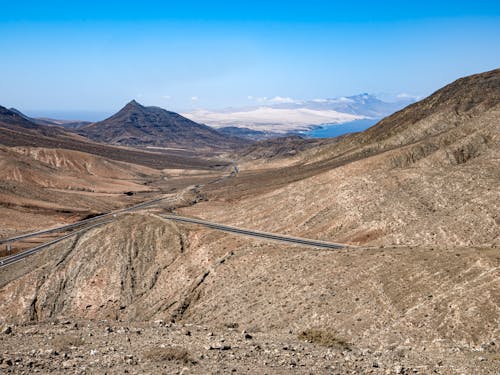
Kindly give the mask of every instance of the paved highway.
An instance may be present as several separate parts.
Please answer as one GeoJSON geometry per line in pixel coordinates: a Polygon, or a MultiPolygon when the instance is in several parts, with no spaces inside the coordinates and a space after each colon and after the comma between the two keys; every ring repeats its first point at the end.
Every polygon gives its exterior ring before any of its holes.
{"type": "Polygon", "coordinates": [[[336,249],[340,249],[354,246],[323,241],[302,238],[280,235],[266,232],[244,229],[215,223],[203,220],[196,219],[174,215],[160,215],[165,219],[196,224],[218,230],[249,236],[274,240],[284,242],[297,244],[319,248],[336,249]]]}
{"type": "MultiPolygon", "coordinates": [[[[95,227],[101,225],[111,222],[114,219],[102,221],[102,219],[121,213],[128,212],[154,204],[168,198],[164,197],[136,205],[128,208],[105,214],[73,224],[43,231],[36,232],[4,240],[2,243],[18,241],[18,240],[50,233],[67,230],[84,225],[89,225],[77,231],[67,234],[56,239],[14,255],[0,259],[0,268],[13,264],[48,247],[65,239],[95,227]]],[[[210,228],[232,233],[283,242],[296,244],[318,248],[335,249],[340,249],[354,246],[310,239],[287,236],[265,232],[239,228],[220,224],[202,220],[174,215],[160,215],[165,219],[201,225],[210,228]]]]}
{"type": "Polygon", "coordinates": [[[56,239],[22,252],[11,256],[0,259],[0,268],[5,267],[12,264],[20,261],[25,258],[34,254],[44,249],[65,239],[83,232],[95,227],[96,227],[110,222],[114,220],[103,221],[89,226],[72,233],[62,236],[56,239]]]}
{"type": "Polygon", "coordinates": [[[110,217],[114,215],[128,212],[142,208],[151,205],[158,203],[160,201],[168,199],[174,200],[176,198],[170,197],[163,197],[141,203],[130,207],[107,213],[87,219],[71,224],[46,230],[29,233],[22,235],[5,239],[0,239],[0,244],[16,242],[17,241],[42,235],[58,232],[62,232],[85,225],[94,223],[100,220],[110,217]]]}

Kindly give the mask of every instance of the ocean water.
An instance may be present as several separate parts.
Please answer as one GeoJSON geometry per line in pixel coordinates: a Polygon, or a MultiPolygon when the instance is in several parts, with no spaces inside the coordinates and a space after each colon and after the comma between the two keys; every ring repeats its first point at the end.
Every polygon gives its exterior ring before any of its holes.
{"type": "Polygon", "coordinates": [[[330,138],[335,137],[349,133],[363,131],[377,123],[380,119],[364,119],[362,120],[356,120],[351,122],[339,124],[325,124],[308,131],[301,133],[305,136],[312,138],[330,138]]]}
{"type": "Polygon", "coordinates": [[[85,121],[100,121],[109,117],[114,113],[111,111],[73,110],[24,110],[20,109],[24,114],[31,117],[35,117],[50,118],[60,120],[85,121]]]}

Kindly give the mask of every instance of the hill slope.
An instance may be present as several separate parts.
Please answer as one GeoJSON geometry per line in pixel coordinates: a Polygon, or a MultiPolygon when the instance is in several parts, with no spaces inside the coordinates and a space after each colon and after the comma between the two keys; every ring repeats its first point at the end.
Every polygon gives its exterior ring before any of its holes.
{"type": "Polygon", "coordinates": [[[14,108],[9,108],[9,111],[13,112],[33,123],[40,125],[54,126],[58,126],[70,129],[75,129],[89,124],[92,122],[84,121],[61,120],[49,118],[36,118],[30,117],[26,115],[20,111],[14,108]]]}
{"type": "Polygon", "coordinates": [[[358,156],[364,157],[400,147],[411,146],[409,150],[414,152],[412,163],[441,150],[448,151],[448,163],[461,163],[467,161],[469,157],[476,157],[475,150],[484,146],[490,148],[494,146],[498,140],[498,111],[500,103],[500,68],[492,71],[461,78],[437,91],[432,95],[385,118],[372,127],[361,133],[349,137],[335,148],[325,149],[316,159],[326,159],[342,155],[351,157],[358,156]]]}
{"type": "Polygon", "coordinates": [[[100,144],[78,135],[67,131],[58,126],[48,126],[36,124],[21,115],[0,106],[0,145],[9,146],[23,146],[73,150],[104,157],[115,160],[142,165],[157,169],[173,168],[190,169],[208,169],[217,168],[227,163],[219,161],[213,161],[172,152],[165,151],[161,153],[152,152],[100,144]]]}
{"type": "Polygon", "coordinates": [[[295,165],[274,169],[271,162],[264,170],[241,170],[236,179],[223,181],[213,185],[205,192],[214,200],[221,200],[220,206],[213,202],[203,203],[188,212],[207,218],[249,227],[310,236],[332,241],[382,245],[396,244],[487,245],[498,243],[498,225],[500,214],[498,203],[498,183],[500,177],[500,69],[458,80],[425,99],[383,120],[365,132],[346,136],[338,142],[309,149],[294,157],[295,165]]]}
{"type": "Polygon", "coordinates": [[[216,148],[221,149],[228,149],[247,142],[238,138],[226,136],[207,126],[199,124],[173,112],[167,111],[158,107],[145,107],[132,100],[116,114],[105,120],[80,128],[78,133],[97,141],[112,144],[134,146],[152,146],[197,149],[201,148],[206,149],[216,148]]]}
{"type": "MultiPolygon", "coordinates": [[[[314,357],[317,373],[348,372],[336,366],[341,362],[351,362],[350,373],[497,373],[499,353],[499,267],[498,246],[500,158],[498,85],[500,70],[459,80],[428,98],[388,118],[370,130],[296,153],[295,164],[282,169],[269,162],[265,169],[249,169],[200,189],[210,200],[176,211],[238,226],[357,244],[363,247],[331,252],[246,238],[188,225],[177,225],[151,215],[132,214],[56,245],[0,274],[0,312],[0,321],[41,321],[55,318],[123,320],[120,324],[136,325],[130,321],[162,319],[188,324],[181,337],[168,334],[175,344],[192,347],[202,334],[209,349],[195,355],[203,363],[208,358],[238,363],[247,355],[240,349],[252,342],[251,355],[264,358],[263,372],[301,370],[316,348],[329,345],[322,356],[314,357]],[[251,333],[238,339],[233,336],[235,328],[251,333]],[[215,338],[211,331],[224,330],[224,338],[215,338]]],[[[127,335],[99,329],[106,341],[127,335]]],[[[116,345],[120,356],[130,346],[116,345]]]]}

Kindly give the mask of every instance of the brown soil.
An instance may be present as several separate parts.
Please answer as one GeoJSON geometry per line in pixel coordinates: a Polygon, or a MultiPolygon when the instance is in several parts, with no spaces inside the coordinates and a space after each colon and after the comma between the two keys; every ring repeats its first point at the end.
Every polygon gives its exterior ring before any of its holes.
{"type": "Polygon", "coordinates": [[[347,349],[327,347],[298,338],[295,332],[278,333],[258,332],[245,333],[241,328],[227,328],[215,329],[205,326],[157,322],[151,323],[92,322],[66,319],[47,323],[12,326],[12,333],[0,335],[0,345],[3,349],[0,355],[0,370],[4,373],[94,374],[98,373],[119,374],[128,373],[133,374],[156,373],[189,374],[251,373],[264,374],[344,374],[348,373],[379,374],[458,374],[462,373],[479,374],[495,374],[498,367],[499,355],[489,346],[475,352],[465,352],[459,349],[443,351],[433,357],[432,353],[425,354],[426,360],[422,360],[421,353],[409,345],[396,345],[389,351],[385,351],[354,347],[347,349]]]}
{"type": "MultiPolygon", "coordinates": [[[[2,351],[0,365],[4,371],[144,373],[167,372],[190,373],[389,373],[496,374],[499,368],[500,286],[498,239],[499,209],[498,205],[500,110],[500,69],[457,81],[428,98],[388,118],[365,133],[348,136],[335,143],[303,150],[289,160],[283,155],[230,175],[199,175],[177,171],[159,172],[174,184],[199,179],[204,182],[181,197],[186,206],[178,212],[236,226],[359,245],[335,251],[280,244],[201,228],[192,224],[176,224],[149,213],[127,214],[114,222],[75,236],[0,272],[0,321],[4,323],[0,340],[2,351]]],[[[44,188],[27,189],[13,179],[3,185],[3,194],[17,197],[27,208],[42,200],[31,214],[43,216],[51,206],[63,212],[69,204],[63,193],[57,202],[44,188]]],[[[168,189],[159,178],[147,185],[154,189],[168,189]]],[[[112,205],[95,197],[91,207],[112,205]]],[[[46,168],[33,163],[41,177],[46,168]]],[[[16,152],[20,159],[33,153],[16,152]]]]}

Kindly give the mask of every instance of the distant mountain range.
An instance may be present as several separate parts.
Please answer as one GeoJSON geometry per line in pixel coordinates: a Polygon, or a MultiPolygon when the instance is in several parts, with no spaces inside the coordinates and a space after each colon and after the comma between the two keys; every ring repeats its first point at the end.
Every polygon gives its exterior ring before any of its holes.
{"type": "Polygon", "coordinates": [[[133,146],[149,146],[170,148],[205,149],[230,149],[249,143],[245,140],[222,134],[208,126],[197,123],[182,116],[177,113],[168,111],[159,107],[146,107],[133,100],[114,115],[105,120],[82,127],[77,130],[79,134],[96,141],[111,144],[133,146]]]}
{"type": "Polygon", "coordinates": [[[9,108],[9,110],[30,121],[36,124],[41,125],[52,125],[61,126],[65,128],[71,129],[75,129],[87,125],[92,123],[88,121],[60,120],[56,119],[41,117],[30,117],[26,115],[20,111],[15,108],[9,108]]]}
{"type": "Polygon", "coordinates": [[[300,102],[276,104],[271,108],[284,109],[296,109],[305,108],[317,111],[326,111],[331,110],[344,113],[371,118],[380,118],[385,117],[405,107],[410,104],[415,102],[415,98],[401,98],[393,102],[384,101],[371,94],[364,93],[357,95],[344,97],[321,99],[317,99],[300,102]]]}
{"type": "Polygon", "coordinates": [[[337,124],[363,119],[378,119],[389,115],[414,102],[414,98],[402,98],[394,102],[383,101],[375,96],[365,93],[359,95],[344,97],[303,101],[295,101],[283,103],[269,104],[238,109],[229,109],[220,111],[198,110],[183,114],[186,118],[218,128],[234,127],[266,132],[288,133],[295,131],[307,130],[314,126],[325,124],[337,124]]]}
{"type": "Polygon", "coordinates": [[[404,97],[392,102],[382,100],[374,95],[365,93],[354,96],[300,101],[288,99],[278,102],[269,101],[258,106],[220,110],[209,110],[199,109],[189,113],[180,114],[168,111],[159,107],[144,106],[133,100],[111,117],[94,123],[86,121],[62,120],[45,117],[30,117],[13,108],[8,109],[34,124],[63,127],[95,141],[111,144],[133,146],[147,146],[173,148],[192,148],[231,149],[251,140],[259,140],[293,135],[326,124],[341,124],[359,120],[383,118],[414,102],[414,98],[404,97]]]}
{"type": "MultiPolygon", "coordinates": [[[[60,126],[37,124],[18,111],[14,112],[0,105],[0,146],[15,147],[27,147],[53,149],[62,149],[78,151],[118,161],[137,164],[157,169],[165,169],[169,168],[178,169],[211,169],[224,167],[226,163],[218,159],[197,158],[198,149],[188,152],[181,153],[176,151],[162,150],[143,150],[125,147],[121,147],[95,142],[60,126]]],[[[180,129],[179,134],[187,139],[191,139],[193,135],[180,129]]],[[[219,134],[221,138],[225,136],[219,134]]],[[[214,132],[215,130],[208,128],[214,132]]]]}

